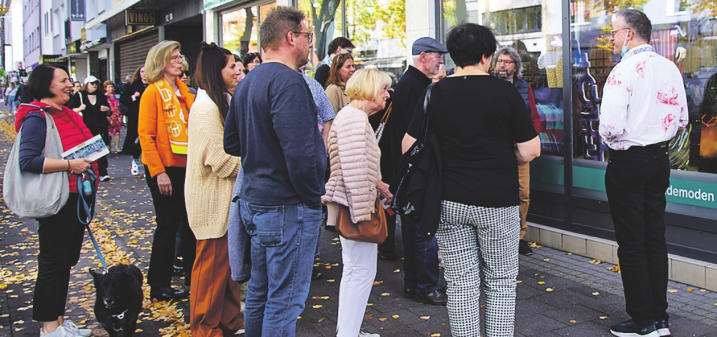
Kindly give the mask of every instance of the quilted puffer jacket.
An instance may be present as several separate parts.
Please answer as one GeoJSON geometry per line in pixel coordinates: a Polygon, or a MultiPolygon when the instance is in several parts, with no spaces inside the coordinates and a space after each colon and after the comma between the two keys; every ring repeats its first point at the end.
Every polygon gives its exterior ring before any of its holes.
{"type": "Polygon", "coordinates": [[[328,144],[331,173],[328,181],[325,186],[327,192],[322,198],[322,202],[340,204],[349,207],[352,222],[366,221],[371,219],[371,213],[375,212],[376,199],[378,194],[377,185],[381,178],[379,165],[380,157],[380,150],[366,113],[351,106],[347,106],[339,111],[331,127],[328,144]]]}

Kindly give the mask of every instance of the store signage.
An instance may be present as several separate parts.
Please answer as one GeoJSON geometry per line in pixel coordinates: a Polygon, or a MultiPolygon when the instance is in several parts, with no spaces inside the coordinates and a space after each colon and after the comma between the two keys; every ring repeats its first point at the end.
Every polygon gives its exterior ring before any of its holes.
{"type": "Polygon", "coordinates": [[[219,5],[233,1],[234,0],[204,0],[204,8],[206,9],[214,7],[219,5]]]}
{"type": "Polygon", "coordinates": [[[130,10],[126,10],[125,13],[126,25],[156,25],[156,11],[146,11],[130,10]]]}
{"type": "MultiPolygon", "coordinates": [[[[669,187],[666,192],[666,200],[673,203],[717,209],[717,184],[711,183],[671,178],[669,187]]],[[[573,186],[580,188],[604,192],[605,188],[604,182],[605,170],[603,169],[573,166],[573,186]]],[[[564,185],[564,169],[562,164],[558,164],[542,162],[533,162],[531,165],[531,181],[559,185],[564,185]]]]}
{"type": "Polygon", "coordinates": [[[80,51],[81,41],[77,40],[72,42],[67,45],[68,54],[72,54],[79,53],[80,51]]]}
{"type": "Polygon", "coordinates": [[[80,21],[84,22],[85,20],[85,0],[70,0],[70,21],[80,21]]]}
{"type": "Polygon", "coordinates": [[[42,63],[52,63],[59,62],[59,58],[63,55],[42,55],[42,59],[41,57],[42,63]]]}

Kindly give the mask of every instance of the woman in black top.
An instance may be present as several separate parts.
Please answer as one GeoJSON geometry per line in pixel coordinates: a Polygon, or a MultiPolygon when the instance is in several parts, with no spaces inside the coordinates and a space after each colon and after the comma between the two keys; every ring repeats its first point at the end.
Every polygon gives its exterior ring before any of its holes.
{"type": "MultiPolygon", "coordinates": [[[[448,33],[446,47],[457,66],[454,74],[441,80],[433,86],[427,112],[429,119],[429,131],[435,133],[440,146],[442,176],[441,217],[435,234],[445,263],[445,278],[448,284],[448,308],[452,334],[456,336],[478,336],[480,331],[479,297],[481,287],[486,296],[485,336],[513,336],[514,326],[516,277],[518,273],[519,209],[518,164],[528,162],[540,155],[540,142],[523,100],[511,83],[487,74],[496,48],[496,39],[488,28],[474,24],[462,24],[448,33]]],[[[402,144],[404,153],[420,135],[423,119],[423,104],[418,104],[402,144]]]]}
{"type": "Polygon", "coordinates": [[[120,101],[127,109],[126,115],[127,119],[127,132],[123,146],[122,153],[128,155],[132,155],[133,159],[131,167],[131,174],[137,176],[144,170],[140,170],[141,163],[139,158],[141,154],[141,148],[138,141],[138,122],[140,98],[148,84],[145,78],[144,71],[144,66],[140,66],[134,73],[132,78],[132,82],[122,93],[120,97],[120,101]]]}
{"type": "MultiPolygon", "coordinates": [[[[81,114],[85,124],[93,136],[100,135],[107,146],[111,141],[108,133],[109,123],[107,117],[111,116],[112,112],[106,97],[100,87],[100,81],[94,76],[90,75],[84,80],[84,84],[80,92],[74,95],[67,106],[74,111],[81,114]]],[[[107,156],[104,156],[97,160],[99,167],[100,181],[106,181],[111,179],[107,171],[108,163],[107,156]]]]}

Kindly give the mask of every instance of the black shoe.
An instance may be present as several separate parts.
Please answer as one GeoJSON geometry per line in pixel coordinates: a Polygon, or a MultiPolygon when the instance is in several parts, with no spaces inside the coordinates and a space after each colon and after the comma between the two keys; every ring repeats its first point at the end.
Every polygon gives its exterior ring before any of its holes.
{"type": "Polygon", "coordinates": [[[327,225],[326,224],[325,229],[333,232],[336,232],[336,228],[335,226],[331,226],[327,225]]]}
{"type": "Polygon", "coordinates": [[[630,320],[611,326],[610,332],[615,336],[622,337],[641,337],[645,336],[652,337],[658,337],[660,336],[656,329],[655,325],[651,324],[646,326],[641,326],[637,324],[631,319],[630,320]]]}
{"type": "Polygon", "coordinates": [[[532,248],[530,246],[525,240],[520,240],[519,243],[519,253],[522,255],[529,256],[533,254],[532,248]]]}
{"type": "Polygon", "coordinates": [[[415,289],[404,289],[403,297],[406,298],[415,298],[417,295],[417,293],[415,289]]]}
{"type": "Polygon", "coordinates": [[[182,290],[175,290],[174,288],[167,286],[169,287],[152,287],[150,293],[150,298],[155,299],[162,301],[182,299],[189,296],[189,292],[182,290]]]}
{"type": "Polygon", "coordinates": [[[390,261],[398,259],[397,258],[397,256],[395,252],[386,252],[378,251],[378,258],[382,260],[386,260],[390,261]]]}
{"type": "Polygon", "coordinates": [[[423,295],[418,293],[418,297],[424,302],[428,304],[441,306],[445,306],[447,303],[447,297],[446,293],[444,289],[440,289],[433,292],[423,295]]]}
{"type": "Polygon", "coordinates": [[[661,320],[655,320],[654,324],[658,333],[661,337],[667,337],[672,336],[670,331],[669,328],[669,324],[667,319],[663,319],[661,320]]]}
{"type": "Polygon", "coordinates": [[[313,267],[312,272],[311,280],[317,280],[321,278],[322,277],[322,273],[321,272],[317,267],[313,267]]]}

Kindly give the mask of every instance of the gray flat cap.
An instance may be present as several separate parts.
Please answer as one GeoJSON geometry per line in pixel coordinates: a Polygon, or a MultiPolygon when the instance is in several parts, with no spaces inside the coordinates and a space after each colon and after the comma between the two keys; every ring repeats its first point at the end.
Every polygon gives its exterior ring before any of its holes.
{"type": "Polygon", "coordinates": [[[423,52],[435,52],[443,54],[448,52],[445,46],[436,40],[430,37],[422,37],[415,41],[412,46],[412,55],[419,55],[423,52]]]}

